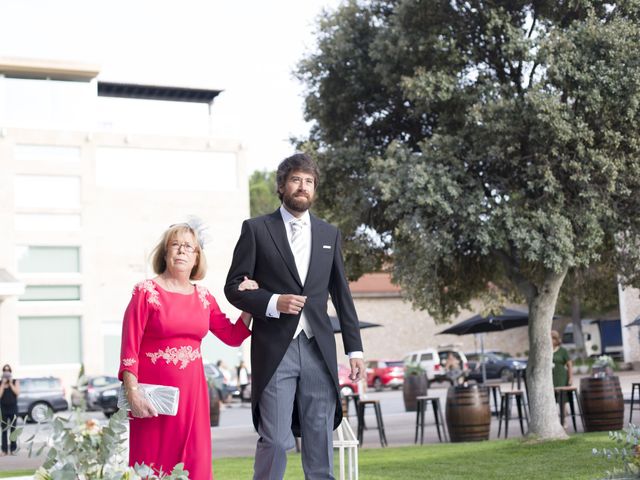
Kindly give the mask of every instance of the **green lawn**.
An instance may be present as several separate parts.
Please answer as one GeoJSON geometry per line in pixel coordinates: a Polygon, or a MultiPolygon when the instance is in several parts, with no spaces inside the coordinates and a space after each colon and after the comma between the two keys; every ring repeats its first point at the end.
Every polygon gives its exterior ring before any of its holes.
{"type": "MultiPolygon", "coordinates": [[[[613,468],[615,464],[600,457],[594,457],[591,452],[593,448],[613,447],[613,443],[605,432],[573,435],[569,440],[534,444],[523,443],[519,440],[498,440],[487,442],[452,444],[430,444],[419,447],[398,447],[382,449],[363,449],[359,455],[360,476],[363,480],[402,479],[445,479],[500,480],[515,479],[519,480],[604,479],[606,471],[613,468]]],[[[219,459],[214,462],[214,472],[216,480],[235,480],[251,478],[253,458],[245,457],[219,459]]],[[[299,455],[291,454],[285,480],[298,480],[303,478],[299,455]]],[[[28,471],[0,472],[0,477],[32,474],[28,471]]]]}
{"type": "MultiPolygon", "coordinates": [[[[612,447],[613,443],[606,433],[599,433],[574,435],[569,440],[527,445],[519,440],[507,440],[473,443],[451,444],[431,444],[418,447],[401,447],[381,449],[365,449],[360,451],[360,476],[363,480],[402,479],[445,479],[500,480],[515,479],[519,480],[598,479],[604,478],[607,470],[615,465],[601,457],[594,457],[591,452],[593,448],[612,447]]],[[[215,478],[219,480],[251,478],[253,460],[249,458],[218,459],[214,463],[215,478]]],[[[298,480],[303,478],[299,455],[291,455],[285,480],[298,480]]]]}

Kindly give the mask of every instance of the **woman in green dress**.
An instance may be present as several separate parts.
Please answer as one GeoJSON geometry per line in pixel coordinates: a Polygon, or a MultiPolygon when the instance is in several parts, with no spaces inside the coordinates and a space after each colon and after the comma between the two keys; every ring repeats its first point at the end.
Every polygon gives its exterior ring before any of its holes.
{"type": "MultiPolygon", "coordinates": [[[[553,351],[553,372],[552,370],[553,384],[554,388],[572,385],[573,378],[572,377],[572,362],[568,352],[565,348],[561,346],[561,338],[559,332],[552,330],[551,332],[551,336],[553,351]]],[[[566,409],[566,403],[564,401],[561,408],[566,409]]],[[[566,424],[567,415],[565,411],[564,419],[566,424]]],[[[565,423],[564,427],[567,428],[565,423]]]]}

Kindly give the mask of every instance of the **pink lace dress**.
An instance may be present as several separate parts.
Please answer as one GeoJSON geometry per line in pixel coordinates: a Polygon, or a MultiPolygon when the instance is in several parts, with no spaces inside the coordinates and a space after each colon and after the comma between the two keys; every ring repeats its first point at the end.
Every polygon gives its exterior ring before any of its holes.
{"type": "Polygon", "coordinates": [[[134,287],[132,297],[124,316],[119,376],[121,380],[124,371],[129,371],[137,377],[139,382],[175,386],[180,389],[180,401],[177,416],[160,415],[153,418],[130,418],[130,465],[143,462],[165,472],[170,472],[176,464],[183,462],[191,480],[212,480],[212,456],[208,390],[200,350],[201,342],[208,330],[228,345],[239,346],[251,333],[240,319],[234,324],[222,313],[215,300],[205,287],[196,286],[192,295],[164,291],[154,280],[145,280],[134,287]]]}

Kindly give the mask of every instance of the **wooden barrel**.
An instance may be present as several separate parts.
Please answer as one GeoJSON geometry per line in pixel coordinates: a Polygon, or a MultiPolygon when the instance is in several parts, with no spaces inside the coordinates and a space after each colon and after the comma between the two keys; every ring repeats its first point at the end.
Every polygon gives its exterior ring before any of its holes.
{"type": "Polygon", "coordinates": [[[596,431],[613,431],[622,430],[624,421],[624,401],[618,376],[605,376],[603,377],[586,377],[581,379],[580,386],[580,396],[585,427],[585,431],[589,432],[596,431]]]}
{"type": "Polygon", "coordinates": [[[491,417],[489,395],[489,389],[483,386],[475,385],[459,385],[449,387],[446,402],[446,420],[450,438],[452,442],[489,440],[491,417]]]}
{"type": "Polygon", "coordinates": [[[405,375],[403,386],[403,396],[405,408],[406,411],[417,411],[417,402],[416,397],[427,395],[427,385],[428,383],[426,374],[422,373],[414,373],[416,372],[405,375]]]}

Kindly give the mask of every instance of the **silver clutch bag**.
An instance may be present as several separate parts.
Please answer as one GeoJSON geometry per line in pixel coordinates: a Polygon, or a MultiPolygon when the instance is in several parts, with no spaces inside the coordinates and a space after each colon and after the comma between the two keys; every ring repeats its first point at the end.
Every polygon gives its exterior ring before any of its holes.
{"type": "MultiPolygon", "coordinates": [[[[138,387],[141,392],[159,414],[175,416],[177,413],[179,401],[179,391],[178,387],[160,385],[139,383],[138,387]]],[[[119,409],[132,410],[127,399],[124,385],[121,385],[118,394],[118,398],[117,405],[119,409]]]]}

